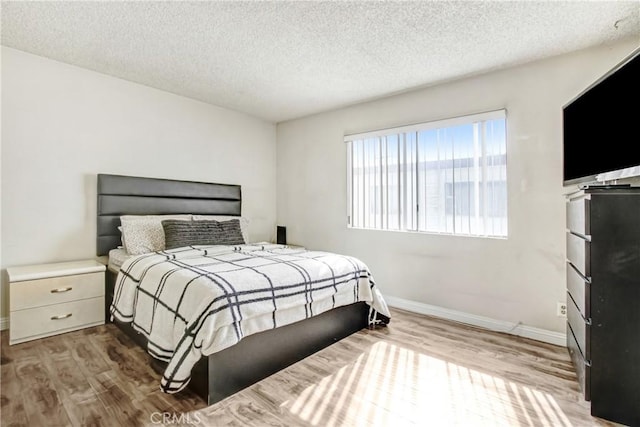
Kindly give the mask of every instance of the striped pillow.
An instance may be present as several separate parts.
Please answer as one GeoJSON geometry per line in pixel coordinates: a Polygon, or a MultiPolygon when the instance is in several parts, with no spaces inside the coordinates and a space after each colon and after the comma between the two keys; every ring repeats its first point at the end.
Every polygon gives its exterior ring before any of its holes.
{"type": "Polygon", "coordinates": [[[166,249],[172,249],[186,246],[205,245],[232,245],[245,244],[239,219],[224,221],[207,220],[195,221],[162,220],[165,238],[165,245],[166,249]]]}

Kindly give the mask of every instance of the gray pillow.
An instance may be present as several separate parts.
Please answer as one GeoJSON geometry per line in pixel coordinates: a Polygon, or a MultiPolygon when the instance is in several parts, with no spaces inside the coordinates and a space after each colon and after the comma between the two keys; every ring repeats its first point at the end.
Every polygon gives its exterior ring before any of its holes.
{"type": "Polygon", "coordinates": [[[237,218],[232,220],[224,221],[207,220],[195,221],[163,220],[162,225],[165,237],[165,245],[166,249],[172,249],[185,246],[204,245],[232,245],[245,244],[242,233],[240,221],[237,218]]]}

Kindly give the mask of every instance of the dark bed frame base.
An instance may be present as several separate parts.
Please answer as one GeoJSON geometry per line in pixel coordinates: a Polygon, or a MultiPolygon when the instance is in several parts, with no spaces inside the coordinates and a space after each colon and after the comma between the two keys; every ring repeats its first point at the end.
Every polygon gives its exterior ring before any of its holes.
{"type": "MultiPolygon", "coordinates": [[[[368,315],[368,306],[363,302],[337,308],[306,320],[245,337],[237,344],[224,350],[202,358],[192,369],[192,378],[188,386],[193,391],[210,405],[219,401],[269,376],[366,327],[368,315]]],[[[146,338],[132,328],[130,324],[115,321],[116,325],[139,345],[146,349],[146,338]]],[[[113,288],[117,273],[107,270],[107,311],[113,296],[113,288]]],[[[157,367],[164,369],[164,364],[149,356],[157,367]]]]}

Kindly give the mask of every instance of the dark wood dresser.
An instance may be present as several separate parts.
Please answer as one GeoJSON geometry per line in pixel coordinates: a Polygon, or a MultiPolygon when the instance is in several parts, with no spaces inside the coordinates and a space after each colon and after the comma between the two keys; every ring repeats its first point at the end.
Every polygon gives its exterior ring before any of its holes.
{"type": "Polygon", "coordinates": [[[591,415],[632,426],[640,426],[640,187],[608,187],[591,187],[568,196],[567,211],[567,344],[585,399],[591,401],[591,415]]]}

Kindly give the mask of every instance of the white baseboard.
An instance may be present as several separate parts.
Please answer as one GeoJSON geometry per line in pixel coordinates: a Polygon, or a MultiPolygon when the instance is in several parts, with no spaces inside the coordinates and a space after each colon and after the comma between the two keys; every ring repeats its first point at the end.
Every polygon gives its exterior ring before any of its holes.
{"type": "Polygon", "coordinates": [[[451,320],[483,328],[494,331],[501,332],[532,339],[552,344],[566,347],[566,336],[564,333],[552,331],[524,325],[519,323],[515,324],[504,321],[476,315],[404,299],[390,296],[385,296],[385,300],[389,306],[413,312],[451,320]]]}
{"type": "MultiPolygon", "coordinates": [[[[417,313],[446,319],[484,328],[490,330],[524,337],[560,346],[566,346],[566,335],[562,333],[520,324],[513,324],[508,322],[471,314],[463,312],[426,304],[391,296],[385,296],[385,300],[389,306],[417,313]]],[[[0,330],[4,330],[9,328],[9,317],[4,317],[0,319],[0,330]]]]}

